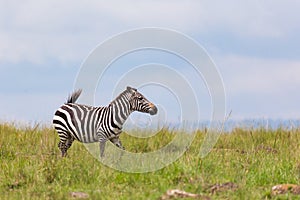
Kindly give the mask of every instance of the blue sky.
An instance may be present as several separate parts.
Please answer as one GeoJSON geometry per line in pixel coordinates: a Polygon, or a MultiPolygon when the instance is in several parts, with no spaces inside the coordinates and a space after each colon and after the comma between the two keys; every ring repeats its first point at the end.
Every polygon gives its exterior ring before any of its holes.
{"type": "MultiPolygon", "coordinates": [[[[227,100],[227,111],[232,110],[231,119],[258,118],[289,119],[299,119],[300,109],[299,103],[300,97],[300,38],[299,12],[300,2],[291,0],[283,1],[276,0],[216,1],[182,1],[178,0],[156,1],[133,1],[129,0],[119,1],[27,1],[0,1],[0,72],[1,76],[0,93],[1,102],[0,107],[0,121],[42,122],[49,123],[56,108],[62,104],[73,89],[74,82],[83,61],[97,45],[113,35],[132,29],[144,27],[158,27],[172,29],[183,33],[194,39],[204,47],[217,66],[223,78],[227,100]]],[[[202,119],[209,118],[210,114],[209,95],[203,90],[204,84],[198,95],[203,98],[200,110],[204,112],[202,119]]],[[[103,98],[96,96],[96,103],[105,104],[109,101],[109,93],[102,84],[96,94],[104,94],[103,98]]],[[[177,60],[165,55],[164,62],[170,65],[178,64],[177,60]]],[[[155,93],[144,91],[153,99],[163,104],[169,100],[155,98],[155,93]]],[[[152,62],[151,58],[161,61],[154,53],[147,57],[144,62],[152,62]]],[[[179,115],[166,105],[168,116],[179,115]]],[[[113,79],[117,74],[113,70],[108,76],[113,79]]],[[[178,70],[184,71],[183,64],[181,69],[177,66],[178,70]]],[[[125,58],[122,64],[126,64],[125,58]]]]}

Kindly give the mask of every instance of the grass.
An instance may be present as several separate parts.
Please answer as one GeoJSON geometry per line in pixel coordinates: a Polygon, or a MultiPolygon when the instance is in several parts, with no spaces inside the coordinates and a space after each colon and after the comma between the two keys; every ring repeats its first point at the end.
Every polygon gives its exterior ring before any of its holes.
{"type": "MultiPolygon", "coordinates": [[[[198,158],[199,149],[206,133],[198,131],[192,144],[182,157],[170,165],[160,170],[153,172],[138,174],[120,172],[109,168],[103,165],[89,153],[81,143],[75,142],[69,151],[67,158],[61,158],[57,147],[58,137],[55,131],[49,128],[17,128],[12,124],[0,124],[0,192],[1,199],[72,199],[70,192],[83,192],[89,195],[89,199],[158,199],[170,189],[178,189],[203,195],[213,199],[295,199],[300,197],[292,194],[287,194],[275,196],[270,193],[273,185],[285,183],[300,184],[300,129],[288,130],[279,129],[275,130],[255,129],[235,129],[229,134],[222,134],[211,153],[203,159],[198,158]],[[236,187],[221,189],[211,189],[217,184],[230,183],[236,187]]],[[[135,139],[125,134],[121,137],[123,144],[127,150],[134,152],[152,151],[163,146],[173,139],[175,133],[165,129],[151,139],[135,139]]]]}

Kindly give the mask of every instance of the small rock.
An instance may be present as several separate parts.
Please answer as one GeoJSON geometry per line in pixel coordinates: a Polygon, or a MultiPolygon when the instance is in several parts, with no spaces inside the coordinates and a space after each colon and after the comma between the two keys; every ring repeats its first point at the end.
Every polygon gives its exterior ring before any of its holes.
{"type": "Polygon", "coordinates": [[[210,198],[206,196],[202,196],[198,194],[195,194],[187,192],[177,189],[171,189],[173,190],[169,190],[159,199],[164,200],[166,200],[174,198],[199,198],[207,200],[210,200],[210,198]]]}
{"type": "Polygon", "coordinates": [[[235,190],[239,187],[234,183],[230,182],[226,182],[226,183],[219,184],[215,184],[210,187],[210,192],[214,194],[215,193],[220,191],[235,190]]]}
{"type": "Polygon", "coordinates": [[[275,149],[269,146],[260,145],[256,148],[256,152],[260,151],[264,151],[268,153],[274,153],[275,154],[279,152],[275,149]]]}
{"type": "Polygon", "coordinates": [[[10,184],[8,184],[9,191],[10,190],[12,190],[20,188],[22,185],[19,181],[15,181],[14,183],[10,184]]]}
{"type": "Polygon", "coordinates": [[[299,185],[291,184],[279,184],[281,185],[276,185],[272,187],[272,193],[273,195],[284,194],[290,192],[293,194],[298,195],[300,195],[300,187],[299,185]]]}
{"type": "Polygon", "coordinates": [[[87,198],[90,196],[88,194],[81,192],[72,192],[70,193],[71,197],[76,198],[87,198]]]}

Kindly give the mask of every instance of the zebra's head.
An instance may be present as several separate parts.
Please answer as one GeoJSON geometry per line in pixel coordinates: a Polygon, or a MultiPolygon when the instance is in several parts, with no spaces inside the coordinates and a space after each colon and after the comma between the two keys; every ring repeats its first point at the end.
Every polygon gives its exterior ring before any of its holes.
{"type": "Polygon", "coordinates": [[[130,101],[131,110],[133,111],[137,111],[141,112],[148,113],[151,115],[155,115],[156,114],[158,110],[156,106],[151,102],[145,98],[142,94],[137,91],[137,89],[128,86],[127,89],[127,90],[131,92],[131,97],[129,101],[130,101]]]}

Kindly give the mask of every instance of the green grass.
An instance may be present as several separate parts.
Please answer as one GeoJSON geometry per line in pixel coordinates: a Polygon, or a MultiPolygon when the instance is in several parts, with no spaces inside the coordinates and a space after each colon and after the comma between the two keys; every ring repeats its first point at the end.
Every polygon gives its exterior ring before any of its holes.
{"type": "MultiPolygon", "coordinates": [[[[163,169],[153,172],[141,174],[135,174],[120,172],[109,168],[103,165],[89,153],[81,143],[75,142],[68,152],[68,157],[62,159],[57,147],[58,137],[54,129],[44,128],[17,128],[11,124],[0,124],[0,199],[71,199],[70,192],[86,192],[90,199],[159,199],[169,189],[178,189],[207,196],[213,199],[295,199],[300,197],[290,194],[275,196],[271,195],[271,187],[277,184],[285,183],[300,184],[300,130],[295,129],[291,131],[280,129],[276,130],[254,129],[256,130],[235,129],[229,134],[223,134],[210,154],[203,159],[198,158],[199,150],[205,134],[199,130],[191,146],[180,159],[163,169]],[[212,192],[211,187],[216,184],[221,184],[228,182],[234,183],[237,187],[233,189],[223,190],[212,192]]],[[[152,151],[163,146],[173,139],[175,133],[168,130],[162,130],[158,135],[149,139],[136,139],[124,134],[121,138],[126,149],[133,152],[145,152],[152,151]]]]}

